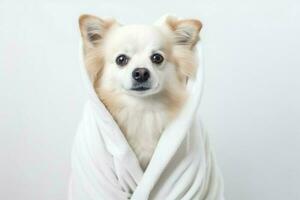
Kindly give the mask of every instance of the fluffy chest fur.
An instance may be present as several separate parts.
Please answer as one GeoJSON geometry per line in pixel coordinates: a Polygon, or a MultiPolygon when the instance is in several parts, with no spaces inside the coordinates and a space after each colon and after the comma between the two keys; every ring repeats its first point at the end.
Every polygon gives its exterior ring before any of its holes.
{"type": "Polygon", "coordinates": [[[168,110],[162,105],[150,105],[142,106],[136,105],[132,105],[127,107],[122,108],[117,115],[114,115],[120,127],[137,157],[140,163],[142,168],[145,169],[149,162],[151,158],[158,141],[164,129],[170,120],[170,116],[168,116],[168,110]]]}
{"type": "Polygon", "coordinates": [[[145,170],[153,154],[161,134],[169,123],[177,113],[183,102],[185,96],[177,96],[176,101],[171,102],[169,98],[160,96],[149,99],[136,99],[118,96],[117,98],[113,98],[112,93],[104,90],[99,90],[99,96],[109,110],[119,126],[131,147],[135,153],[140,163],[141,167],[145,170]]]}

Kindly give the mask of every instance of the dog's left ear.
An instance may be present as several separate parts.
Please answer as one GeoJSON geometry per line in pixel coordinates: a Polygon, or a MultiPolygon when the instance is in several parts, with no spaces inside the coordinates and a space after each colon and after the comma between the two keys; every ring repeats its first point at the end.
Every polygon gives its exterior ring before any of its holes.
{"type": "Polygon", "coordinates": [[[172,41],[173,45],[173,49],[172,54],[176,65],[180,75],[180,80],[185,81],[187,77],[193,76],[197,67],[197,60],[196,55],[194,51],[195,46],[199,40],[199,35],[202,25],[200,21],[196,19],[179,19],[170,15],[166,15],[161,18],[155,24],[160,27],[161,27],[164,32],[171,36],[172,41]]]}
{"type": "Polygon", "coordinates": [[[162,25],[167,25],[168,29],[172,31],[174,35],[174,44],[184,46],[189,48],[192,49],[198,41],[199,39],[199,33],[202,27],[202,23],[199,20],[195,19],[184,19],[182,20],[172,16],[164,16],[156,23],[162,25]]]}

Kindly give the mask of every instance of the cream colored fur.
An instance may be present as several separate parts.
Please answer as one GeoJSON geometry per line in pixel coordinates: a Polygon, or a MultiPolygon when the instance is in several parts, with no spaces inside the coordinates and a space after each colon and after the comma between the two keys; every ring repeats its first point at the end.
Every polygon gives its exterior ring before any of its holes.
{"type": "Polygon", "coordinates": [[[112,19],[101,19],[97,17],[89,15],[82,15],[79,20],[81,33],[82,35],[85,64],[98,96],[110,112],[123,132],[128,142],[136,154],[143,169],[145,170],[152,156],[158,141],[163,130],[178,113],[184,104],[187,94],[185,88],[186,79],[194,73],[196,64],[193,52],[193,48],[197,42],[201,24],[198,20],[181,20],[171,17],[167,17],[160,21],[160,24],[152,25],[121,25],[112,19]],[[133,91],[131,88],[133,83],[131,74],[133,70],[138,67],[147,68],[151,74],[149,81],[151,84],[151,89],[144,91],[133,91]],[[116,57],[121,54],[126,54],[130,59],[126,66],[121,67],[116,64],[116,57]],[[163,63],[156,65],[151,62],[150,57],[154,53],[160,53],[164,58],[163,63]]]}

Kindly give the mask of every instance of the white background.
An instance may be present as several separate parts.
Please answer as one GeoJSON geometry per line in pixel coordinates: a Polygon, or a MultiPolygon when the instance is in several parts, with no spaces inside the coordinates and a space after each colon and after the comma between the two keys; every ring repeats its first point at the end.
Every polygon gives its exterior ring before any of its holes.
{"type": "Polygon", "coordinates": [[[83,13],[91,13],[100,16],[113,16],[123,23],[151,23],[167,12],[182,17],[198,17],[203,23],[202,39],[205,47],[206,79],[205,91],[202,105],[204,122],[211,136],[211,140],[215,147],[220,167],[224,175],[226,196],[230,200],[300,200],[300,194],[300,21],[300,4],[298,0],[254,0],[240,1],[236,0],[164,1],[100,1],[37,1],[31,0],[15,2],[1,0],[0,5],[0,162],[0,200],[66,200],[67,194],[71,143],[81,116],[85,95],[80,77],[78,56],[79,34],[77,22],[79,15],[83,13]]]}

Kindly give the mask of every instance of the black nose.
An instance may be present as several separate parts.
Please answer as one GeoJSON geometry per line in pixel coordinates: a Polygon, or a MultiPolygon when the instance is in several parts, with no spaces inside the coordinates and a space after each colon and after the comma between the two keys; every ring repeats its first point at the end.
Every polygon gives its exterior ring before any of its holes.
{"type": "Polygon", "coordinates": [[[133,70],[132,75],[133,79],[136,80],[136,81],[142,83],[140,82],[144,82],[148,80],[150,76],[150,73],[148,69],[144,68],[135,68],[137,69],[133,70]]]}

